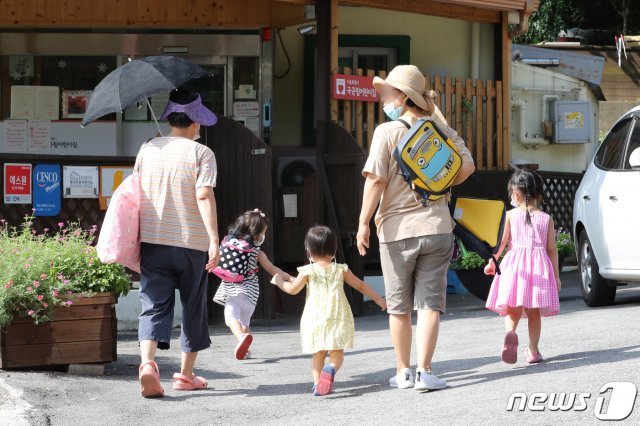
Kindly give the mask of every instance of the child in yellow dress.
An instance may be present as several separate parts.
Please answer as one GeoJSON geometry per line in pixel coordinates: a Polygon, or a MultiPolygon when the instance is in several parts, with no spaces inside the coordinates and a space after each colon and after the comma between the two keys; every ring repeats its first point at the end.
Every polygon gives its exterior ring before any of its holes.
{"type": "Polygon", "coordinates": [[[300,324],[302,349],[304,353],[312,353],[312,371],[314,382],[311,393],[316,396],[326,395],[331,392],[335,374],[340,368],[344,359],[344,349],[353,347],[355,329],[353,316],[342,285],[346,283],[370,298],[383,310],[387,308],[385,300],[350,271],[347,265],[334,262],[337,246],[337,237],[327,226],[317,226],[309,229],[305,238],[305,247],[310,264],[298,268],[299,275],[292,281],[285,281],[281,275],[274,275],[272,283],[288,294],[298,294],[306,285],[307,289],[305,305],[300,324]],[[325,365],[326,356],[329,355],[329,364],[325,365]]]}

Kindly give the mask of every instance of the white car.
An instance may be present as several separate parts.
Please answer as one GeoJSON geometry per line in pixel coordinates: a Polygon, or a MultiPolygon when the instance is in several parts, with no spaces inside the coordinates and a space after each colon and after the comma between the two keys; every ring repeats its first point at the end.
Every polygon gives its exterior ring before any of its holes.
{"type": "Polygon", "coordinates": [[[589,306],[600,306],[609,305],[614,302],[617,286],[621,284],[640,283],[640,255],[637,250],[640,237],[640,106],[637,106],[619,119],[609,132],[590,163],[575,196],[573,212],[574,235],[576,242],[577,257],[582,284],[581,290],[585,303],[589,306]]]}

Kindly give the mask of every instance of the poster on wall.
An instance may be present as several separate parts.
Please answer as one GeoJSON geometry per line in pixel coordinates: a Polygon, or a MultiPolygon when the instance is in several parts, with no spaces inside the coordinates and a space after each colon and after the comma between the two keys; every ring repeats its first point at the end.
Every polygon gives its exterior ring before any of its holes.
{"type": "Polygon", "coordinates": [[[40,164],[35,166],[33,173],[33,207],[35,216],[55,216],[59,214],[61,210],[61,184],[62,178],[60,165],[48,164],[40,164]]]}
{"type": "Polygon", "coordinates": [[[258,102],[233,102],[233,116],[248,116],[255,117],[259,116],[260,107],[258,102]]]}
{"type": "Polygon", "coordinates": [[[59,90],[58,86],[11,86],[10,118],[15,119],[58,120],[60,107],[59,90]]]}
{"type": "Polygon", "coordinates": [[[368,76],[358,76],[338,74],[332,74],[332,88],[331,93],[332,99],[341,99],[361,101],[376,102],[379,100],[378,94],[373,85],[373,78],[368,76]]]}
{"type": "Polygon", "coordinates": [[[87,108],[89,98],[92,92],[89,90],[64,90],[62,96],[62,118],[83,118],[87,108]]]}
{"type": "Polygon", "coordinates": [[[98,192],[99,172],[97,166],[63,166],[63,198],[98,198],[98,192]]]}
{"type": "Polygon", "coordinates": [[[10,117],[12,119],[33,119],[35,112],[34,86],[19,86],[15,85],[11,86],[10,117]]]}
{"type": "Polygon", "coordinates": [[[10,77],[14,80],[20,80],[26,77],[34,78],[34,57],[30,55],[23,55],[15,56],[11,55],[13,56],[9,56],[9,71],[10,77]]]}
{"type": "Polygon", "coordinates": [[[6,120],[4,123],[4,143],[6,152],[27,152],[28,146],[28,141],[27,120],[6,120]]]}
{"type": "Polygon", "coordinates": [[[6,163],[4,165],[4,204],[30,204],[32,200],[31,183],[32,164],[6,163]]]}
{"type": "Polygon", "coordinates": [[[60,104],[60,100],[59,87],[55,86],[34,86],[34,119],[39,120],[59,120],[60,104]]]}
{"type": "Polygon", "coordinates": [[[239,117],[235,116],[237,117],[233,117],[234,120],[240,123],[246,127],[250,130],[257,136],[259,136],[259,123],[260,125],[259,117],[239,117]]]}
{"type": "Polygon", "coordinates": [[[46,152],[51,151],[51,122],[42,120],[30,120],[28,124],[28,148],[29,152],[46,152]]]}
{"type": "Polygon", "coordinates": [[[100,209],[106,210],[109,204],[111,198],[114,192],[117,188],[127,177],[133,173],[133,167],[107,166],[100,166],[100,195],[99,199],[100,209]]]}
{"type": "MultiPolygon", "coordinates": [[[[96,122],[82,129],[77,121],[50,121],[50,144],[46,143],[46,129],[40,128],[39,133],[39,141],[28,144],[28,133],[29,123],[25,120],[19,125],[21,129],[18,135],[23,135],[16,139],[15,128],[9,132],[10,140],[7,144],[7,126],[15,126],[10,124],[10,120],[0,121],[0,153],[26,153],[29,146],[29,154],[92,156],[117,156],[116,135],[117,122],[113,121],[96,122]]],[[[156,134],[155,124],[151,122],[150,127],[153,131],[142,134],[142,143],[156,134]]],[[[126,137],[123,142],[127,150],[130,144],[126,137]]],[[[163,125],[163,132],[168,132],[168,125],[163,125]]],[[[137,139],[131,142],[138,142],[134,156],[140,143],[137,139]]],[[[143,127],[149,123],[141,123],[143,127]]]]}

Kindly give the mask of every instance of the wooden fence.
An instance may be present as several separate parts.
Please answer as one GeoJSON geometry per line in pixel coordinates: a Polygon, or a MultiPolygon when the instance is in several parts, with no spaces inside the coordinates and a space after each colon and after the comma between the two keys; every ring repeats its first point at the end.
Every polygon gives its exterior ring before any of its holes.
{"type": "MultiPolygon", "coordinates": [[[[465,141],[475,160],[477,170],[507,170],[510,157],[508,140],[503,140],[503,126],[508,125],[504,121],[504,108],[511,107],[502,103],[502,81],[465,79],[464,83],[460,78],[427,76],[428,88],[435,90],[438,94],[436,102],[450,125],[465,141]]],[[[339,100],[338,105],[338,123],[352,134],[360,146],[367,150],[371,142],[375,126],[386,121],[382,103],[345,100],[339,100]]],[[[354,75],[372,77],[377,75],[385,79],[386,71],[376,72],[357,68],[354,75]]],[[[344,68],[343,74],[352,75],[352,69],[344,68]]]]}

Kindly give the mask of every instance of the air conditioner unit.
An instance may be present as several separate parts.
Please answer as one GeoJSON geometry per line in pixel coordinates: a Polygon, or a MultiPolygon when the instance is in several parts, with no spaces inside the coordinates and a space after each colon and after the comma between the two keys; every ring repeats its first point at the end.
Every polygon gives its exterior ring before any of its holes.
{"type": "Polygon", "coordinates": [[[300,155],[296,156],[281,156],[276,159],[277,165],[276,169],[277,173],[276,178],[278,187],[288,187],[303,186],[305,178],[310,174],[315,173],[316,161],[315,156],[309,156],[300,155]]]}

